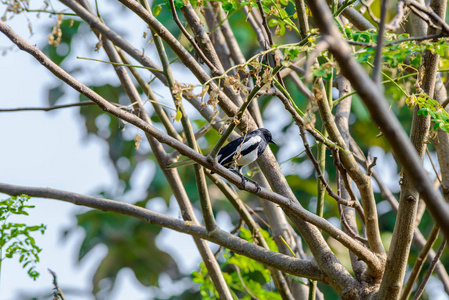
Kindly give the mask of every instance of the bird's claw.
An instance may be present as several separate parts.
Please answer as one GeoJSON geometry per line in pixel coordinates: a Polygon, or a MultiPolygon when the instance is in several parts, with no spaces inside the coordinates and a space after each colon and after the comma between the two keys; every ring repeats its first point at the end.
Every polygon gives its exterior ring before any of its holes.
{"type": "Polygon", "coordinates": [[[236,171],[236,175],[237,173],[241,178],[241,189],[244,190],[245,190],[246,186],[246,181],[248,181],[252,183],[256,186],[256,194],[259,194],[261,190],[261,188],[259,184],[255,181],[247,177],[240,173],[241,172],[236,171]]]}
{"type": "Polygon", "coordinates": [[[256,182],[254,181],[255,186],[256,184],[256,194],[259,194],[261,190],[261,189],[260,185],[256,182]]]}

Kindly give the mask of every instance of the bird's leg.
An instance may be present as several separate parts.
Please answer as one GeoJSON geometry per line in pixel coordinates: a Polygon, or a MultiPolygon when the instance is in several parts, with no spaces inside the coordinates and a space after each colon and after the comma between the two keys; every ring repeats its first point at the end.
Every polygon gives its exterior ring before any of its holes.
{"type": "Polygon", "coordinates": [[[245,177],[246,179],[247,180],[253,183],[256,187],[256,194],[258,194],[261,190],[261,188],[257,181],[250,179],[252,178],[245,177]]]}
{"type": "Polygon", "coordinates": [[[256,194],[258,194],[259,193],[261,189],[259,184],[255,181],[250,178],[247,177],[242,174],[241,169],[241,168],[239,169],[234,169],[233,171],[241,177],[242,181],[242,185],[243,189],[245,189],[246,183],[246,181],[250,181],[252,183],[256,186],[256,194]]]}
{"type": "Polygon", "coordinates": [[[247,178],[241,173],[241,169],[236,169],[232,168],[231,170],[236,174],[240,176],[241,180],[242,189],[245,189],[246,183],[247,178]]]}
{"type": "Polygon", "coordinates": [[[241,178],[241,183],[244,190],[246,186],[246,182],[247,178],[241,173],[241,169],[240,169],[236,171],[238,172],[237,173],[241,178]]]}

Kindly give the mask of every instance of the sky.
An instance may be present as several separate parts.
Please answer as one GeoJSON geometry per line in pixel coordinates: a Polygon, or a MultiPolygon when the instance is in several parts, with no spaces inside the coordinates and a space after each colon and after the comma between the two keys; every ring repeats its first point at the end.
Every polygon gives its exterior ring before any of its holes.
{"type": "MultiPolygon", "coordinates": [[[[19,185],[54,188],[84,194],[92,194],[101,187],[112,187],[115,183],[114,170],[108,158],[108,147],[103,141],[95,137],[85,135],[78,108],[69,108],[51,112],[34,112],[0,113],[0,142],[0,182],[19,185]]],[[[35,206],[27,217],[13,218],[9,221],[22,222],[32,225],[44,223],[47,227],[45,235],[35,234],[37,244],[43,249],[37,269],[41,275],[35,282],[29,278],[17,259],[5,260],[2,266],[0,284],[0,300],[18,300],[25,290],[28,295],[34,293],[39,294],[50,293],[52,289],[52,278],[46,269],[49,268],[57,274],[59,284],[65,291],[80,291],[79,297],[69,294],[71,299],[95,299],[87,293],[92,288],[91,279],[101,260],[107,253],[106,247],[101,245],[93,249],[81,262],[77,261],[79,246],[84,236],[83,229],[72,230],[70,234],[64,238],[64,231],[76,225],[75,214],[87,210],[69,203],[54,200],[31,198],[31,204],[35,206]]],[[[35,107],[47,106],[47,90],[55,84],[55,78],[28,54],[15,48],[9,40],[0,33],[0,53],[7,49],[6,55],[0,56],[0,108],[35,107]]],[[[164,229],[165,233],[157,241],[159,247],[181,262],[180,268],[186,275],[196,268],[200,260],[191,238],[188,236],[164,229]],[[173,247],[174,244],[185,246],[179,251],[180,247],[173,247]]],[[[109,299],[148,299],[150,295],[164,296],[151,287],[145,287],[140,284],[130,269],[122,269],[119,274],[116,285],[109,299]]],[[[30,36],[24,16],[18,16],[6,23],[33,45],[44,46],[46,38],[44,34],[38,34],[44,25],[34,27],[36,34],[30,36]]],[[[112,73],[97,73],[97,66],[89,61],[90,73],[80,75],[80,80],[86,82],[105,82],[117,80],[112,73]]],[[[142,178],[149,178],[155,167],[150,164],[142,164],[131,180],[134,195],[144,192],[140,189],[142,178]]],[[[174,200],[168,208],[161,199],[154,199],[151,203],[152,209],[173,217],[179,217],[179,208],[174,200]]],[[[280,150],[279,162],[301,151],[291,146],[280,150]]],[[[433,299],[449,299],[441,294],[441,288],[436,281],[431,281],[428,290],[438,293],[433,299]]],[[[218,214],[218,221],[224,229],[232,228],[227,214],[218,214]]],[[[60,104],[78,102],[78,95],[74,92],[68,92],[60,104]]],[[[170,278],[162,276],[160,280],[166,291],[173,290],[170,278]]],[[[78,50],[84,56],[89,56],[87,50],[95,46],[81,43],[78,50]]],[[[279,120],[267,118],[265,126],[271,129],[279,125],[279,120]]],[[[286,174],[292,172],[313,172],[303,166],[302,170],[292,170],[290,166],[284,166],[283,170],[286,174]]],[[[128,25],[125,13],[123,18],[117,21],[116,27],[128,25]]],[[[282,110],[280,106],[274,105],[271,111],[282,110]]],[[[54,24],[54,18],[40,23],[54,24]]],[[[86,62],[75,61],[74,63],[86,66],[86,62]]],[[[377,149],[376,156],[382,156],[381,150],[377,149]]],[[[4,199],[8,196],[0,194],[0,199],[4,199]]]]}

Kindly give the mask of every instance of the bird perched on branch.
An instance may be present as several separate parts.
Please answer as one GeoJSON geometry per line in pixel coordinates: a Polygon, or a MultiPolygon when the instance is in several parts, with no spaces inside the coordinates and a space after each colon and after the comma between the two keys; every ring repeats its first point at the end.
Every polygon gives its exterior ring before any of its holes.
{"type": "MultiPolygon", "coordinates": [[[[260,188],[259,184],[251,179],[244,176],[241,171],[243,167],[257,160],[264,152],[268,144],[271,143],[275,144],[270,131],[264,128],[260,128],[249,133],[248,134],[234,140],[221,148],[217,156],[218,163],[231,170],[236,172],[241,177],[243,189],[245,186],[245,182],[249,181],[255,184],[257,188],[257,192],[259,192],[260,188]]],[[[188,165],[196,163],[190,159],[186,161],[177,162],[168,166],[168,168],[173,168],[188,165]]]]}

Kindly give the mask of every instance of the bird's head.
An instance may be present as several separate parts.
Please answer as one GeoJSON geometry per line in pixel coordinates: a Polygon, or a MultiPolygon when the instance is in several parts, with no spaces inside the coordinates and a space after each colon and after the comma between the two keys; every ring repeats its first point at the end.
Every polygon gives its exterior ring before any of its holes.
{"type": "Polygon", "coordinates": [[[267,129],[263,128],[260,128],[259,130],[262,134],[262,135],[265,139],[267,143],[272,143],[276,145],[276,143],[272,140],[272,136],[271,132],[267,129]]]}

